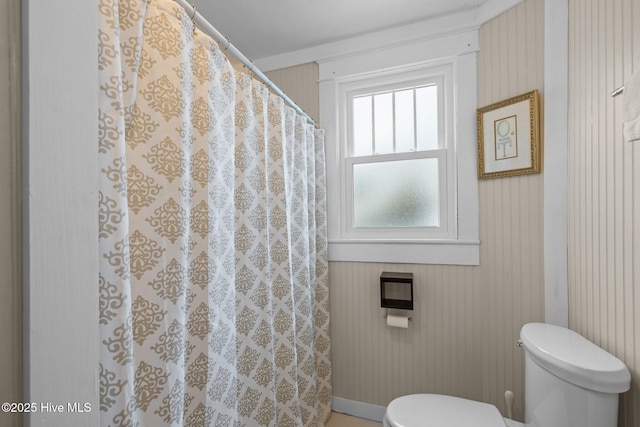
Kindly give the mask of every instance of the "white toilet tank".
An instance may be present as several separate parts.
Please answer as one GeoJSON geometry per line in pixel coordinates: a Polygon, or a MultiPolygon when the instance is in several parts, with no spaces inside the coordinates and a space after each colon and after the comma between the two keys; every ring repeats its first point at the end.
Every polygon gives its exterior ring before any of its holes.
{"type": "Polygon", "coordinates": [[[575,332],[555,325],[536,323],[530,323],[523,327],[520,335],[525,354],[525,425],[533,427],[617,427],[618,394],[627,391],[630,385],[630,374],[623,362],[575,332]]]}

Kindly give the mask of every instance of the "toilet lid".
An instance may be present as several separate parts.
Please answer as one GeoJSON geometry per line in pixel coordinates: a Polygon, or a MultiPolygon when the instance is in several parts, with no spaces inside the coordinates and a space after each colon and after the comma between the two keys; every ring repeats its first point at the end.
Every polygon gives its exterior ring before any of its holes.
{"type": "Polygon", "coordinates": [[[550,324],[536,323],[529,323],[522,327],[520,335],[525,351],[540,366],[560,378],[571,383],[584,388],[604,393],[621,393],[628,390],[630,386],[631,376],[626,366],[622,361],[572,330],[550,324]]]}
{"type": "Polygon", "coordinates": [[[495,406],[488,404],[450,396],[431,394],[414,394],[400,397],[394,400],[388,405],[385,415],[386,422],[393,427],[505,427],[504,420],[495,406]]]}

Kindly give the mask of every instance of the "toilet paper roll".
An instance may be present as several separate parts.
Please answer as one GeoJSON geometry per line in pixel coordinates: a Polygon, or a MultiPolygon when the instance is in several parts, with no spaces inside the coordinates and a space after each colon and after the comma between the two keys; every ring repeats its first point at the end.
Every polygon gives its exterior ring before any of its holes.
{"type": "Polygon", "coordinates": [[[407,328],[408,328],[408,326],[409,320],[407,316],[389,315],[387,315],[387,325],[392,327],[407,328]]]}

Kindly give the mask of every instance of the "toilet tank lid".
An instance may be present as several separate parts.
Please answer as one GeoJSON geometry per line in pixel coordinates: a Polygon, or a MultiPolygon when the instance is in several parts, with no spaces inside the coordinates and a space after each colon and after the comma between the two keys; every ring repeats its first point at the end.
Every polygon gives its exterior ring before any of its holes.
{"type": "Polygon", "coordinates": [[[607,393],[621,393],[627,391],[630,386],[630,373],[623,362],[574,331],[555,325],[539,323],[530,323],[523,326],[520,335],[524,349],[531,356],[533,360],[548,371],[561,378],[578,386],[592,390],[607,393]]]}

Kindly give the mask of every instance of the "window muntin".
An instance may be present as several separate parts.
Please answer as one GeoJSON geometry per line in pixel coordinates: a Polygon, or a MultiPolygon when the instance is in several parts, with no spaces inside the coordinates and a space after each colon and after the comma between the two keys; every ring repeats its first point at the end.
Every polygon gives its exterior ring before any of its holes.
{"type": "Polygon", "coordinates": [[[353,95],[351,108],[352,122],[350,152],[352,156],[422,151],[443,148],[444,140],[444,104],[441,78],[426,85],[382,92],[353,95]]]}

